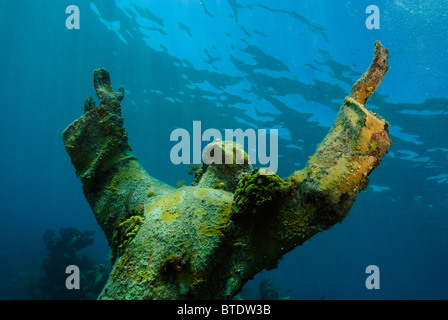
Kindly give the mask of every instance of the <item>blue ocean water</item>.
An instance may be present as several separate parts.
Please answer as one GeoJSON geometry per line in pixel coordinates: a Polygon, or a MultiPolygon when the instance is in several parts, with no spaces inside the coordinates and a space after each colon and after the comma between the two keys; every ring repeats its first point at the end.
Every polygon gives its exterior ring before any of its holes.
{"type": "Polygon", "coordinates": [[[389,72],[366,106],[389,121],[393,146],[372,175],[369,187],[359,195],[347,218],[327,231],[321,233],[286,255],[275,270],[264,271],[246,285],[255,291],[259,282],[266,278],[292,299],[448,299],[448,274],[448,144],[446,140],[448,115],[448,4],[444,0],[338,1],[308,0],[133,0],[97,1],[77,0],[3,0],[0,9],[1,60],[0,165],[2,176],[0,183],[1,211],[0,238],[0,299],[27,299],[22,286],[30,276],[37,278],[42,275],[42,260],[47,253],[43,238],[45,230],[72,227],[82,230],[96,230],[93,245],[85,249],[86,254],[101,263],[108,264],[109,247],[82,193],[82,188],[62,143],[61,132],[83,113],[82,106],[84,97],[93,95],[92,74],[95,68],[104,67],[110,71],[114,89],[123,84],[126,90],[122,111],[133,151],[151,175],[172,185],[181,180],[192,182],[187,165],[173,165],[170,159],[170,134],[176,127],[191,130],[193,121],[200,120],[203,128],[279,129],[279,176],[284,177],[303,167],[331,126],[341,103],[353,84],[370,64],[375,40],[380,40],[389,50],[389,72]],[[381,289],[368,290],[365,285],[368,265],[377,265],[380,271],[381,289]],[[66,29],[66,7],[76,4],[80,13],[80,29],[66,29]],[[380,9],[380,29],[368,29],[366,7],[372,3],[380,9]]]}

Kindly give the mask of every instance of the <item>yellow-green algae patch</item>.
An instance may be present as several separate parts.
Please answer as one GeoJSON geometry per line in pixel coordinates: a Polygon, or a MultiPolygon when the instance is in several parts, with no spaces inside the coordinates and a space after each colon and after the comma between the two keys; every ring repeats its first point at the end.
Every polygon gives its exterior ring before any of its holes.
{"type": "Polygon", "coordinates": [[[161,213],[161,217],[163,222],[167,222],[170,223],[174,221],[179,215],[178,212],[174,212],[170,210],[169,211],[165,211],[161,213]]]}
{"type": "Polygon", "coordinates": [[[233,199],[233,195],[231,193],[220,191],[222,190],[216,189],[218,190],[206,188],[199,188],[194,191],[195,198],[196,197],[205,201],[210,205],[221,205],[225,203],[231,203],[233,199]]]}
{"type": "Polygon", "coordinates": [[[206,214],[206,210],[203,208],[195,208],[193,211],[194,215],[197,216],[202,216],[206,214]]]}
{"type": "Polygon", "coordinates": [[[207,202],[207,209],[203,208],[195,208],[193,211],[194,215],[198,217],[200,222],[198,225],[198,232],[208,236],[222,236],[224,231],[227,227],[231,217],[233,196],[232,194],[218,189],[218,190],[206,188],[199,188],[194,191],[194,195],[197,200],[207,202]]]}
{"type": "Polygon", "coordinates": [[[130,160],[132,161],[129,161],[129,166],[136,168],[139,168],[140,166],[138,162],[134,160],[130,160]]]}
{"type": "Polygon", "coordinates": [[[128,219],[118,225],[118,228],[121,230],[119,238],[117,241],[121,242],[119,249],[124,248],[133,238],[136,234],[140,226],[143,222],[143,218],[141,216],[135,215],[136,216],[132,216],[128,219]]]}
{"type": "Polygon", "coordinates": [[[176,209],[176,205],[182,201],[182,196],[185,191],[179,190],[178,191],[157,197],[150,203],[146,205],[145,210],[145,215],[148,215],[150,213],[155,214],[159,214],[162,221],[170,223],[174,221],[178,217],[178,213],[176,209]]]}
{"type": "Polygon", "coordinates": [[[202,223],[198,226],[198,231],[203,234],[208,235],[213,235],[222,236],[224,231],[228,225],[230,221],[232,211],[232,207],[231,203],[226,203],[221,206],[217,208],[215,214],[214,218],[210,221],[206,221],[202,223]]]}
{"type": "Polygon", "coordinates": [[[158,194],[157,193],[157,192],[153,190],[150,190],[147,194],[148,197],[152,197],[158,194]]]}

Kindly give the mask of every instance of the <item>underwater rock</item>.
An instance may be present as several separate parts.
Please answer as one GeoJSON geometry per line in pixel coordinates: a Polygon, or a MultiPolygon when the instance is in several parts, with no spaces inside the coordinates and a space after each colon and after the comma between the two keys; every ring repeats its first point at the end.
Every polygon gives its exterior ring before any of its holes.
{"type": "MultiPolygon", "coordinates": [[[[221,164],[209,163],[195,168],[195,183],[176,189],[151,177],[140,164],[131,150],[121,114],[122,87],[117,93],[112,90],[109,73],[103,68],[94,71],[94,87],[101,101],[101,106],[90,109],[63,132],[63,141],[82,184],[84,193],[112,249],[113,269],[99,299],[231,299],[239,292],[246,282],[263,269],[274,269],[281,257],[316,234],[343,220],[359,192],[367,186],[368,176],[379,164],[390,145],[387,122],[365,108],[366,101],[380,84],[388,69],[388,50],[376,41],[372,65],[355,85],[349,96],[344,100],[333,126],[304,169],[294,173],[286,179],[252,169],[248,161],[221,164]]],[[[243,160],[247,156],[239,145],[232,148],[243,160]]],[[[231,142],[214,141],[212,147],[231,142]]]]}
{"type": "Polygon", "coordinates": [[[37,281],[33,276],[28,277],[24,285],[24,291],[31,299],[40,300],[96,300],[106,282],[109,271],[104,265],[96,263],[86,255],[80,254],[80,250],[89,246],[93,243],[93,235],[96,231],[86,231],[82,232],[74,228],[61,228],[59,231],[60,237],[55,237],[55,230],[51,229],[45,232],[43,238],[45,244],[48,251],[42,262],[42,266],[44,273],[37,281]],[[75,265],[81,269],[80,280],[80,290],[67,290],[64,284],[67,278],[66,269],[68,265],[75,265]]]}

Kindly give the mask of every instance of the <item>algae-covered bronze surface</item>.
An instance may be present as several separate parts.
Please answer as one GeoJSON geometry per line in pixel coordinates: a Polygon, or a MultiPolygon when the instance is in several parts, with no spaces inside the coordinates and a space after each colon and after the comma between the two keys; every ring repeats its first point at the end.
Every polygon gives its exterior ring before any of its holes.
{"type": "MultiPolygon", "coordinates": [[[[63,133],[64,144],[83,186],[83,191],[111,247],[113,267],[108,281],[99,298],[104,299],[231,299],[240,291],[245,283],[261,270],[275,268],[281,257],[316,234],[343,220],[359,192],[367,186],[369,174],[377,167],[390,146],[387,122],[364,107],[367,99],[377,89],[388,70],[388,51],[377,40],[371,66],[354,85],[350,94],[344,101],[330,131],[309,160],[305,168],[284,179],[263,169],[254,171],[249,163],[202,165],[193,186],[186,186],[176,189],[150,176],[141,165],[131,150],[121,114],[121,102],[125,96],[123,87],[114,92],[111,85],[109,72],[101,68],[94,71],[94,88],[101,101],[100,107],[92,105],[91,99],[87,99],[84,106],[85,114],[71,124],[63,133]]],[[[245,153],[239,146],[235,145],[231,152],[245,153]]]]}

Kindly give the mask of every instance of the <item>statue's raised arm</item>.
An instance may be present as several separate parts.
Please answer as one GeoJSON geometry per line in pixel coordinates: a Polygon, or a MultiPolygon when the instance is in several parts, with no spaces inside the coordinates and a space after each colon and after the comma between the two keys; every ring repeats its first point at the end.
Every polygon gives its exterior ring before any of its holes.
{"type": "Polygon", "coordinates": [[[104,68],[94,71],[94,87],[101,102],[97,107],[91,97],[84,101],[84,114],[63,132],[64,143],[83,185],[84,193],[111,247],[113,267],[108,281],[99,299],[230,299],[238,293],[246,282],[263,269],[274,268],[282,256],[317,233],[344,219],[359,192],[367,186],[368,176],[379,164],[390,145],[387,122],[364,107],[367,99],[377,89],[388,70],[388,51],[377,40],[371,66],[355,84],[343,103],[333,126],[304,169],[293,173],[284,180],[266,169],[253,170],[244,151],[240,146],[231,142],[214,141],[213,148],[222,148],[223,157],[241,158],[247,160],[237,164],[202,164],[199,168],[193,185],[175,189],[151,177],[140,164],[129,146],[127,133],[123,126],[120,101],[124,98],[124,88],[113,91],[109,74],[104,68]]]}

